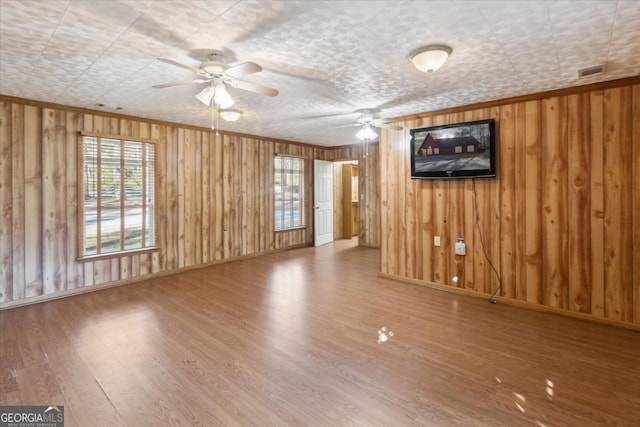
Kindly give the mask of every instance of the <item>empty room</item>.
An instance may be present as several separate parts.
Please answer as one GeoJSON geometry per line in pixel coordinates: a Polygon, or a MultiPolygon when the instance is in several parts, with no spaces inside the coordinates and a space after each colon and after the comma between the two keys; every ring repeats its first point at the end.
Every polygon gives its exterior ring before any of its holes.
{"type": "Polygon", "coordinates": [[[0,427],[145,426],[638,426],[640,417],[640,0],[407,1],[249,0],[0,0],[0,427]]]}

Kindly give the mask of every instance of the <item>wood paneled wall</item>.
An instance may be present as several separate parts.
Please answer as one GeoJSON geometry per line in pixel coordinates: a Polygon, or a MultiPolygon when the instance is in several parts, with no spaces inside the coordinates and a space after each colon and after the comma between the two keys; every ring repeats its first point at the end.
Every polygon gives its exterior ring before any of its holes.
{"type": "Polygon", "coordinates": [[[497,120],[498,176],[494,179],[430,180],[410,180],[409,132],[382,132],[380,145],[381,211],[381,271],[383,275],[419,283],[439,285],[487,295],[495,291],[499,283],[491,267],[491,262],[500,276],[501,286],[497,294],[507,301],[535,305],[541,308],[640,326],[640,84],[628,84],[606,89],[591,89],[455,112],[429,114],[397,122],[407,129],[490,118],[497,120]],[[454,256],[453,243],[462,236],[467,245],[467,256],[454,256]],[[441,235],[441,247],[434,247],[432,238],[441,235]]]}
{"type": "Polygon", "coordinates": [[[313,240],[311,205],[313,194],[313,159],[332,157],[331,150],[312,146],[227,134],[216,135],[212,131],[105,115],[95,112],[60,108],[7,98],[0,98],[0,307],[27,298],[56,297],[74,289],[131,279],[149,274],[173,271],[270,251],[310,244],[313,240]],[[82,131],[156,140],[157,239],[159,251],[149,254],[132,255],[81,263],[77,262],[77,163],[77,135],[82,131]],[[307,227],[293,231],[273,232],[273,153],[305,157],[307,209],[307,227]]]}

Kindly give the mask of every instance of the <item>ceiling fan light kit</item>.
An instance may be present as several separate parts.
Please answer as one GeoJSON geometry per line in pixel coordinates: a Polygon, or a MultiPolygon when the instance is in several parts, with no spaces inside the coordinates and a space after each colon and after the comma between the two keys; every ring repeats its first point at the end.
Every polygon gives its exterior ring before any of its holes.
{"type": "Polygon", "coordinates": [[[227,108],[231,107],[235,103],[226,89],[223,82],[215,82],[198,93],[194,96],[206,106],[210,106],[212,99],[219,108],[227,108]]]}
{"type": "Polygon", "coordinates": [[[365,141],[366,140],[374,140],[378,135],[378,134],[369,123],[365,123],[359,131],[357,132],[356,137],[361,140],[365,141]]]}
{"type": "Polygon", "coordinates": [[[221,108],[227,108],[231,107],[235,103],[226,89],[223,83],[221,82],[215,85],[214,102],[221,108]]]}
{"type": "Polygon", "coordinates": [[[209,106],[214,95],[215,91],[212,86],[207,86],[207,87],[194,96],[206,106],[209,106]]]}
{"type": "Polygon", "coordinates": [[[439,69],[446,61],[452,52],[451,48],[445,45],[428,45],[414,50],[410,55],[410,60],[416,68],[422,72],[431,73],[439,69]]]}
{"type": "Polygon", "coordinates": [[[218,112],[222,119],[228,122],[234,122],[238,120],[242,114],[243,113],[241,110],[235,109],[222,109],[218,111],[218,112]]]}

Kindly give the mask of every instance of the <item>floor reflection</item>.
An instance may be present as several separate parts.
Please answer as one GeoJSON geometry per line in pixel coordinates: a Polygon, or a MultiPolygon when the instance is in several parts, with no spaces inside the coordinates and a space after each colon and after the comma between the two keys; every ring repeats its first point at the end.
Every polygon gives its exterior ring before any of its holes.
{"type": "Polygon", "coordinates": [[[380,344],[387,342],[394,334],[393,331],[387,331],[386,327],[384,326],[378,330],[378,338],[377,343],[380,344]]]}
{"type": "Polygon", "coordinates": [[[153,310],[143,305],[114,308],[110,311],[95,316],[79,330],[74,339],[74,343],[79,350],[87,356],[91,353],[99,354],[108,349],[112,352],[116,351],[120,359],[130,362],[139,359],[143,359],[148,356],[147,350],[154,345],[152,337],[157,336],[157,319],[153,310]]]}
{"type": "MultiPolygon", "coordinates": [[[[524,394],[514,390],[510,390],[514,405],[523,414],[527,413],[527,409],[529,409],[528,415],[533,418],[536,426],[543,427],[547,427],[548,417],[545,408],[545,402],[533,396],[529,401],[524,394]],[[540,418],[544,419],[545,422],[541,421],[540,418]]],[[[553,400],[554,389],[554,382],[550,379],[546,378],[544,383],[545,385],[545,395],[549,400],[553,400]]],[[[496,383],[504,387],[510,387],[499,377],[495,377],[496,383]]]]}
{"type": "Polygon", "coordinates": [[[295,260],[275,265],[268,283],[265,301],[267,305],[268,323],[272,345],[276,348],[282,350],[293,350],[297,343],[303,342],[306,317],[304,313],[307,297],[307,287],[310,283],[305,278],[305,273],[301,264],[295,260]]]}

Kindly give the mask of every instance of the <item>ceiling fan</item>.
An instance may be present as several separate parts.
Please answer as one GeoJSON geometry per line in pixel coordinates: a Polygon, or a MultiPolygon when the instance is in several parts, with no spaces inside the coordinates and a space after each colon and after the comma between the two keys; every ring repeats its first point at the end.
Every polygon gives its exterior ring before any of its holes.
{"type": "Polygon", "coordinates": [[[373,128],[382,128],[394,130],[403,130],[402,126],[390,124],[391,120],[378,119],[374,117],[375,110],[368,110],[360,110],[357,112],[361,113],[361,117],[357,119],[356,123],[340,126],[338,128],[357,126],[362,128],[357,132],[356,137],[361,140],[366,141],[371,141],[376,139],[379,133],[373,128]]]}
{"type": "Polygon", "coordinates": [[[402,130],[404,127],[397,125],[393,125],[390,120],[379,119],[374,117],[374,114],[380,110],[376,109],[360,109],[353,112],[361,114],[355,123],[336,127],[339,128],[350,127],[359,125],[360,129],[355,136],[363,142],[363,158],[368,157],[368,144],[375,141],[378,136],[378,132],[373,128],[381,128],[395,130],[402,130]]]}
{"type": "Polygon", "coordinates": [[[171,82],[162,84],[154,85],[153,88],[164,88],[192,84],[209,84],[202,91],[194,96],[205,105],[210,106],[212,99],[217,106],[224,109],[232,106],[235,103],[226,89],[227,85],[240,89],[269,96],[278,96],[278,90],[256,83],[240,80],[242,77],[262,71],[262,67],[254,62],[244,62],[230,66],[224,54],[217,51],[209,51],[198,68],[167,58],[157,58],[161,61],[181,68],[196,74],[197,78],[188,80],[171,82]]]}

